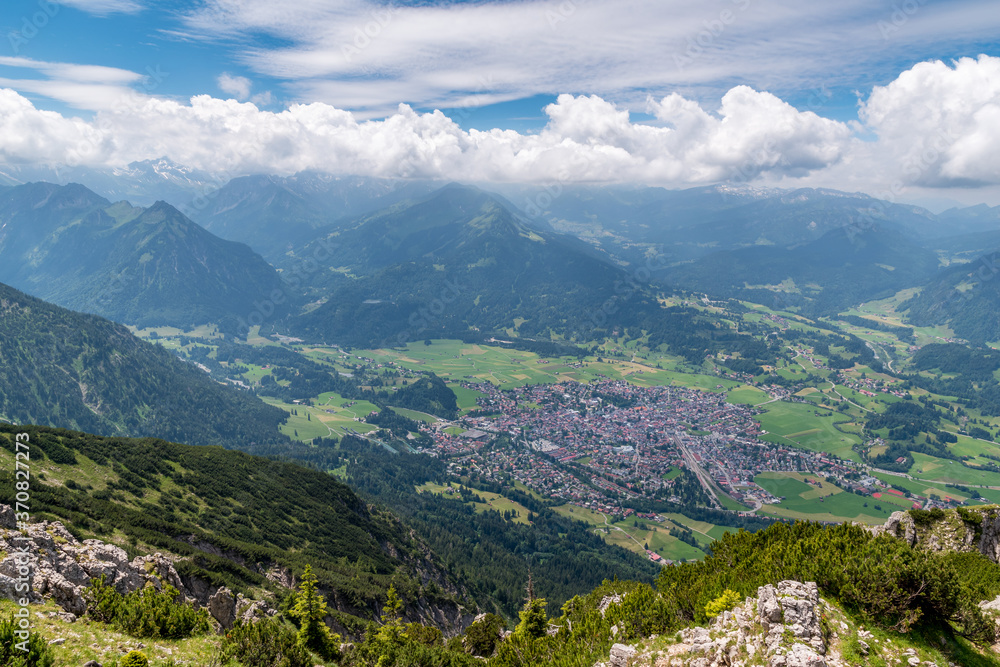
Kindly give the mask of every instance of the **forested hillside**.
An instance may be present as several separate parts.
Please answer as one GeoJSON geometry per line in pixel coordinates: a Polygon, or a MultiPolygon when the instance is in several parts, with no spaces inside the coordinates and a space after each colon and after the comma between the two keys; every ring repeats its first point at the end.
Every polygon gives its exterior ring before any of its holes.
{"type": "Polygon", "coordinates": [[[125,327],[96,316],[79,314],[41,301],[0,283],[0,416],[14,422],[53,425],[107,435],[154,436],[182,442],[247,449],[288,444],[288,440],[277,430],[287,413],[265,404],[247,392],[218,384],[198,368],[182,361],[163,347],[138,340],[125,327]]]}
{"type": "Polygon", "coordinates": [[[391,514],[371,508],[335,477],[291,463],[277,462],[215,447],[197,447],[153,439],[106,438],[62,429],[0,425],[0,457],[9,462],[0,471],[4,486],[13,482],[14,433],[28,433],[36,479],[32,481],[32,512],[39,518],[61,519],[79,538],[91,537],[120,542],[133,552],[165,551],[179,557],[178,572],[239,591],[268,590],[282,598],[286,594],[265,575],[288,570],[288,575],[300,576],[306,565],[311,565],[344,624],[372,617],[381,606],[390,585],[395,585],[417,615],[417,604],[440,606],[453,618],[463,597],[443,568],[443,561],[431,553],[425,543],[391,514]]]}

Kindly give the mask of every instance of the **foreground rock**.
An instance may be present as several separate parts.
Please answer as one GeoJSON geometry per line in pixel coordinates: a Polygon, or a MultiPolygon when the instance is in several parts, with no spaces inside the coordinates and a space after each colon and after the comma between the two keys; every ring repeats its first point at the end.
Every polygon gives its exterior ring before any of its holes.
{"type": "MultiPolygon", "coordinates": [[[[74,618],[85,613],[86,605],[83,593],[90,583],[102,577],[121,594],[126,594],[150,585],[159,589],[165,584],[173,586],[190,602],[200,606],[197,598],[185,585],[170,559],[159,553],[130,559],[123,548],[94,539],[79,541],[59,522],[43,522],[30,524],[25,531],[16,530],[15,514],[9,506],[0,504],[0,596],[14,600],[26,597],[35,604],[49,597],[74,618]]],[[[225,629],[229,629],[237,618],[249,620],[275,614],[265,602],[245,600],[242,595],[234,596],[226,587],[213,592],[206,605],[211,616],[225,629]]]]}
{"type": "Polygon", "coordinates": [[[926,516],[923,521],[916,521],[910,512],[899,511],[892,513],[884,525],[869,529],[876,535],[889,535],[905,542],[909,545],[925,551],[938,552],[948,551],[965,552],[977,551],[995,563],[1000,563],[1000,506],[987,506],[967,507],[942,512],[936,517],[926,516]]]}

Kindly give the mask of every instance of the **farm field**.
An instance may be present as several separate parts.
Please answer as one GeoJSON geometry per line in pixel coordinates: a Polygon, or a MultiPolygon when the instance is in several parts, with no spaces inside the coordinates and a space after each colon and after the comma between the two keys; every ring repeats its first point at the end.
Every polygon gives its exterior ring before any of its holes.
{"type": "Polygon", "coordinates": [[[669,534],[669,525],[643,520],[648,529],[643,530],[632,525],[632,519],[609,524],[605,515],[588,509],[569,504],[553,508],[556,512],[565,516],[590,523],[606,542],[617,545],[644,556],[647,555],[643,545],[648,544],[650,549],[666,559],[673,560],[697,560],[706,556],[703,551],[679,540],[669,534]]]}
{"type": "MultiPolygon", "coordinates": [[[[535,384],[557,383],[567,381],[589,382],[598,379],[623,379],[640,386],[657,386],[671,384],[711,391],[740,386],[740,383],[715,377],[661,369],[631,360],[589,357],[579,360],[574,357],[546,358],[535,353],[476,344],[468,344],[453,340],[434,340],[431,345],[409,344],[406,350],[388,349],[371,350],[359,353],[380,363],[393,362],[407,369],[433,372],[455,386],[462,381],[489,382],[505,389],[535,384]]],[[[463,410],[475,408],[474,396],[459,396],[460,406],[463,410]]]]}
{"type": "Polygon", "coordinates": [[[808,474],[785,472],[766,472],[755,476],[755,482],[772,494],[785,499],[776,505],[765,505],[759,513],[786,518],[833,522],[856,521],[871,524],[881,524],[893,512],[912,508],[911,502],[887,493],[878,499],[846,492],[835,486],[808,474]],[[812,479],[814,483],[805,483],[805,479],[812,479]]]}
{"type": "Polygon", "coordinates": [[[911,476],[918,479],[965,485],[990,486],[1000,486],[1000,473],[993,472],[988,470],[979,470],[963,466],[960,462],[935,457],[917,452],[913,452],[914,464],[909,471],[911,476]]]}
{"type": "Polygon", "coordinates": [[[741,404],[755,406],[772,400],[769,394],[762,390],[748,386],[739,386],[729,390],[727,398],[727,402],[734,404],[741,404]]]}
{"type": "Polygon", "coordinates": [[[758,417],[762,427],[768,433],[780,437],[772,441],[800,447],[811,451],[826,452],[845,459],[859,461],[861,457],[851,448],[856,444],[860,444],[861,438],[849,433],[842,433],[834,426],[834,422],[849,420],[847,416],[837,412],[830,416],[817,416],[816,412],[821,412],[816,406],[806,403],[794,403],[781,401],[768,404],[762,408],[767,411],[758,417]]]}
{"type": "Polygon", "coordinates": [[[315,406],[288,403],[269,397],[262,397],[262,401],[280,408],[289,413],[289,420],[281,426],[281,432],[299,441],[308,442],[315,438],[326,437],[341,437],[350,430],[359,433],[370,433],[378,428],[361,420],[370,413],[379,411],[378,407],[366,401],[352,401],[332,392],[327,392],[314,399],[315,406]]]}

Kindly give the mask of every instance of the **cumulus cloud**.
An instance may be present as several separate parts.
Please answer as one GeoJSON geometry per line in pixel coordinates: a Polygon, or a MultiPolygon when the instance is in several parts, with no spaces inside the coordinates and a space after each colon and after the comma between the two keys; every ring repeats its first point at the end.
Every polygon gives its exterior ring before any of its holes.
{"type": "Polygon", "coordinates": [[[869,129],[878,135],[878,149],[898,166],[898,177],[904,182],[936,187],[1000,184],[1000,58],[982,55],[978,59],[962,58],[950,66],[940,61],[917,64],[884,87],[876,87],[860,109],[859,116],[869,129]]]}
{"type": "MultiPolygon", "coordinates": [[[[797,111],[771,95],[739,86],[725,96],[718,117],[676,94],[650,106],[666,125],[659,127],[632,122],[629,113],[598,97],[562,95],[544,110],[550,121],[539,134],[522,134],[512,131],[465,131],[441,112],[419,114],[405,104],[383,121],[361,121],[349,112],[321,103],[294,106],[277,113],[262,110],[252,103],[198,96],[186,104],[164,99],[138,98],[133,104],[100,111],[92,123],[72,121],[34,109],[30,102],[9,90],[6,97],[20,109],[7,120],[12,126],[33,117],[68,123],[76,133],[66,150],[66,159],[110,165],[165,155],[180,163],[211,171],[238,173],[263,170],[286,173],[312,169],[380,176],[410,176],[505,181],[561,180],[566,181],[632,180],[668,184],[691,184],[725,179],[744,164],[755,161],[753,170],[795,173],[821,168],[839,159],[852,133],[842,124],[797,111]]],[[[54,146],[69,136],[63,129],[52,138],[54,146]]],[[[245,97],[251,91],[230,82],[232,90],[245,97]]]]}
{"type": "MultiPolygon", "coordinates": [[[[252,172],[291,173],[307,169],[386,177],[413,177],[510,182],[625,182],[678,187],[729,181],[804,183],[868,191],[892,182],[896,187],[1000,184],[1000,59],[984,56],[952,63],[929,62],[916,65],[885,86],[875,88],[860,110],[861,123],[841,123],[795,108],[773,94],[738,85],[728,90],[714,110],[676,93],[646,103],[654,122],[636,122],[627,111],[599,96],[562,95],[543,110],[549,120],[538,133],[521,133],[511,130],[465,130],[442,112],[418,113],[405,104],[383,120],[364,120],[345,110],[323,103],[297,104],[273,113],[252,103],[198,96],[186,102],[139,95],[98,112],[90,122],[40,110],[14,90],[3,90],[0,99],[0,160],[119,166],[132,161],[166,156],[181,164],[229,176],[252,172]]],[[[249,84],[234,91],[245,97],[251,94],[249,84]]]]}
{"type": "Polygon", "coordinates": [[[217,83],[220,89],[225,93],[233,96],[239,101],[246,101],[250,96],[252,85],[248,78],[240,76],[234,76],[227,73],[223,73],[217,79],[217,83]]]}

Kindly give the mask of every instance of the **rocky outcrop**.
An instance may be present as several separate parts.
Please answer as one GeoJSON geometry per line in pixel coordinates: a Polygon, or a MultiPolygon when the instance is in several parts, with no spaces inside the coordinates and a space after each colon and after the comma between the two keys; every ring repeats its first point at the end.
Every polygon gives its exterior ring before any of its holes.
{"type": "Polygon", "coordinates": [[[224,630],[228,630],[232,627],[236,620],[237,616],[236,612],[237,608],[235,597],[228,588],[224,587],[216,592],[209,600],[207,606],[209,613],[221,626],[224,630]]]}
{"type": "Polygon", "coordinates": [[[827,646],[820,623],[822,603],[815,582],[782,581],[775,586],[769,585],[758,588],[757,598],[748,598],[743,605],[719,615],[712,626],[691,628],[681,631],[679,642],[654,653],[639,652],[635,647],[617,644],[611,650],[608,667],[624,667],[653,664],[657,667],[714,667],[762,664],[772,667],[827,667],[827,646]]]}
{"type": "Polygon", "coordinates": [[[874,535],[888,535],[904,541],[913,547],[932,552],[955,551],[961,552],[978,551],[994,562],[1000,563],[1000,506],[986,506],[964,507],[955,510],[945,510],[936,518],[926,517],[918,523],[909,512],[894,512],[882,526],[877,526],[869,529],[874,535]]]}
{"type": "Polygon", "coordinates": [[[251,619],[274,615],[275,611],[265,602],[244,599],[242,595],[235,596],[226,588],[214,590],[202,581],[182,580],[170,559],[159,553],[130,559],[123,548],[92,539],[80,542],[59,522],[43,522],[30,524],[25,531],[16,530],[14,511],[8,506],[0,504],[0,595],[16,600],[26,598],[32,602],[41,602],[43,598],[50,598],[75,618],[87,611],[83,592],[91,582],[102,577],[122,595],[150,585],[159,589],[165,584],[172,586],[193,604],[205,606],[223,629],[228,629],[237,618],[251,619]],[[198,584],[194,592],[188,585],[192,583],[198,584]]]}

